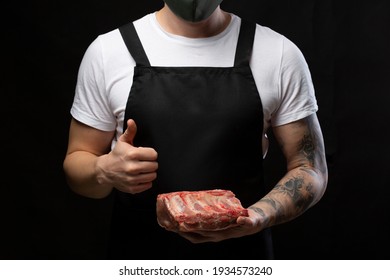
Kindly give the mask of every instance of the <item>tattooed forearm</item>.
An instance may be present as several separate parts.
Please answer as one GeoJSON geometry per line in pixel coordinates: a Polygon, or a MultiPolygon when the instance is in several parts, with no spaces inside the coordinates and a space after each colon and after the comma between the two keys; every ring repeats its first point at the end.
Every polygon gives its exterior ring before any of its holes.
{"type": "Polygon", "coordinates": [[[315,114],[313,114],[304,118],[288,124],[274,127],[273,131],[276,138],[286,159],[287,167],[287,172],[274,188],[254,205],[262,209],[264,215],[260,214],[259,210],[256,211],[262,219],[268,222],[265,226],[271,226],[289,221],[297,217],[302,214],[316,203],[322,196],[326,188],[328,174],[325,155],[325,147],[319,122],[315,114]]]}
{"type": "Polygon", "coordinates": [[[290,179],[283,184],[276,185],[272,192],[272,199],[270,195],[264,197],[261,201],[264,203],[268,204],[273,210],[275,214],[273,224],[277,224],[285,222],[301,214],[308,209],[310,205],[313,201],[315,196],[314,190],[312,184],[306,183],[302,177],[295,177],[290,179]],[[291,201],[292,208],[286,207],[285,198],[291,201]]]}
{"type": "Polygon", "coordinates": [[[311,204],[314,199],[315,195],[312,184],[305,184],[304,179],[300,177],[295,177],[297,178],[292,178],[285,183],[277,185],[274,189],[274,191],[284,195],[291,199],[296,208],[295,210],[299,212],[306,210],[309,205],[311,204]]]}
{"type": "MultiPolygon", "coordinates": [[[[284,204],[282,204],[274,199],[268,198],[270,197],[266,197],[261,200],[261,201],[266,203],[270,205],[275,212],[276,213],[275,218],[273,223],[276,224],[278,224],[288,220],[288,218],[285,213],[287,212],[283,205],[284,204]]],[[[270,221],[270,219],[266,220],[269,221],[270,221]]]]}

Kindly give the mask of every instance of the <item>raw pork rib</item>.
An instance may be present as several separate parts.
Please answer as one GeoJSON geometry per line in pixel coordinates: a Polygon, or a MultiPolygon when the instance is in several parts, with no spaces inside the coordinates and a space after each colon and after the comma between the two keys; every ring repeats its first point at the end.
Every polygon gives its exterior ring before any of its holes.
{"type": "Polygon", "coordinates": [[[236,226],[236,219],[240,216],[248,216],[248,210],[244,208],[239,200],[231,190],[215,189],[214,190],[194,191],[184,191],[159,194],[157,198],[157,211],[158,221],[160,225],[168,230],[175,231],[184,231],[205,230],[214,231],[236,226]]]}

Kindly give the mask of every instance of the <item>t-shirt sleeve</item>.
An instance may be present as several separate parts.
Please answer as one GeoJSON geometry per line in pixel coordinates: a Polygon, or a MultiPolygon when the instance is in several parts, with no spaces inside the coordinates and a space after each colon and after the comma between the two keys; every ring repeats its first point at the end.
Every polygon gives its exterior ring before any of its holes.
{"type": "Polygon", "coordinates": [[[107,131],[114,131],[116,126],[116,121],[109,104],[106,87],[104,71],[104,59],[99,37],[97,37],[89,46],[83,56],[78,73],[74,99],[70,112],[73,118],[85,124],[100,130],[107,131]]]}
{"type": "Polygon", "coordinates": [[[280,105],[274,113],[271,122],[272,126],[277,126],[289,123],[303,118],[316,112],[318,109],[315,93],[310,71],[306,61],[302,53],[295,44],[283,36],[283,50],[280,68],[279,83],[279,88],[281,100],[280,105]]]}

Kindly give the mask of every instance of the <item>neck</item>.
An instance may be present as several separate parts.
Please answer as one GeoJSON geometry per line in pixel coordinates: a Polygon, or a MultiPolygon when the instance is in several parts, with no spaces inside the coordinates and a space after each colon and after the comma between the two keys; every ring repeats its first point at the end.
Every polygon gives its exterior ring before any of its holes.
{"type": "Polygon", "coordinates": [[[211,16],[204,20],[199,22],[192,22],[186,21],[181,18],[177,16],[171,11],[166,4],[162,9],[157,12],[157,19],[162,28],[167,32],[176,35],[192,38],[201,38],[210,37],[218,34],[221,32],[229,25],[231,16],[230,14],[223,11],[218,6],[211,16]]]}

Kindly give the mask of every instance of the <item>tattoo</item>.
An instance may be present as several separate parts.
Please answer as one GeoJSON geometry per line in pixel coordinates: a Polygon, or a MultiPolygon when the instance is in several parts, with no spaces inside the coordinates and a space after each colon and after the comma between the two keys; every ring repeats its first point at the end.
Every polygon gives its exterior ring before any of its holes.
{"type": "Polygon", "coordinates": [[[299,150],[304,157],[309,161],[311,165],[317,167],[323,174],[327,174],[327,168],[326,164],[325,157],[321,161],[321,154],[325,155],[325,148],[321,138],[321,131],[319,126],[311,117],[307,118],[306,117],[306,121],[308,128],[300,143],[299,150]]]}
{"type": "Polygon", "coordinates": [[[267,203],[275,210],[277,210],[279,208],[276,201],[270,198],[264,197],[266,198],[264,198],[261,200],[267,203]]]}
{"type": "Polygon", "coordinates": [[[311,204],[314,199],[315,193],[314,193],[312,184],[304,185],[304,178],[293,178],[289,180],[283,185],[277,185],[275,188],[276,191],[289,197],[293,202],[296,207],[296,211],[301,212],[307,209],[307,207],[311,204]]]}
{"type": "Polygon", "coordinates": [[[304,157],[308,159],[311,164],[314,165],[315,161],[315,155],[319,145],[318,144],[318,140],[316,134],[317,129],[318,129],[314,123],[313,122],[312,118],[307,118],[306,121],[308,129],[307,130],[301,141],[299,149],[304,156],[304,157]]]}
{"type": "Polygon", "coordinates": [[[276,199],[272,199],[268,197],[263,198],[261,201],[268,204],[276,211],[276,215],[274,223],[277,224],[285,222],[293,218],[294,216],[302,214],[310,205],[314,199],[315,195],[313,185],[311,184],[305,185],[303,178],[297,177],[299,178],[292,178],[284,184],[279,184],[275,186],[274,191],[284,196],[290,198],[294,205],[295,205],[295,209],[292,211],[287,208],[284,204],[280,202],[276,199]]]}
{"type": "Polygon", "coordinates": [[[305,134],[303,137],[302,141],[301,141],[299,149],[303,154],[309,161],[312,165],[314,165],[315,155],[316,146],[314,136],[305,134]]]}
{"type": "Polygon", "coordinates": [[[265,197],[260,201],[269,205],[268,209],[271,208],[273,213],[271,219],[273,224],[277,224],[286,222],[298,216],[307,210],[312,204],[318,196],[318,188],[313,182],[320,182],[322,178],[325,185],[327,178],[327,169],[325,157],[325,150],[320,127],[316,118],[308,117],[303,120],[291,125],[291,133],[296,133],[295,136],[299,146],[293,147],[290,142],[286,148],[287,143],[285,143],[283,137],[277,139],[284,153],[293,153],[292,157],[293,159],[292,166],[295,170],[290,170],[289,175],[271,191],[271,194],[265,197]],[[292,148],[296,148],[295,152],[292,148]]]}
{"type": "Polygon", "coordinates": [[[254,206],[253,206],[249,207],[249,208],[257,213],[264,219],[262,223],[262,224],[267,225],[269,224],[269,220],[271,220],[266,215],[262,209],[254,206]]]}
{"type": "Polygon", "coordinates": [[[264,212],[261,208],[256,207],[252,206],[254,207],[249,207],[249,208],[257,213],[263,217],[265,217],[265,213],[264,212]]]}
{"type": "Polygon", "coordinates": [[[301,167],[298,169],[306,173],[310,176],[316,176],[316,174],[314,170],[310,168],[302,167],[301,167]]]}
{"type": "MultiPolygon", "coordinates": [[[[285,217],[285,212],[286,212],[283,205],[275,200],[270,198],[269,198],[266,197],[261,200],[262,201],[270,205],[276,212],[276,217],[274,223],[274,224],[278,224],[280,223],[288,220],[286,216],[285,217]]],[[[269,221],[269,220],[270,219],[266,220],[269,221]]]]}

